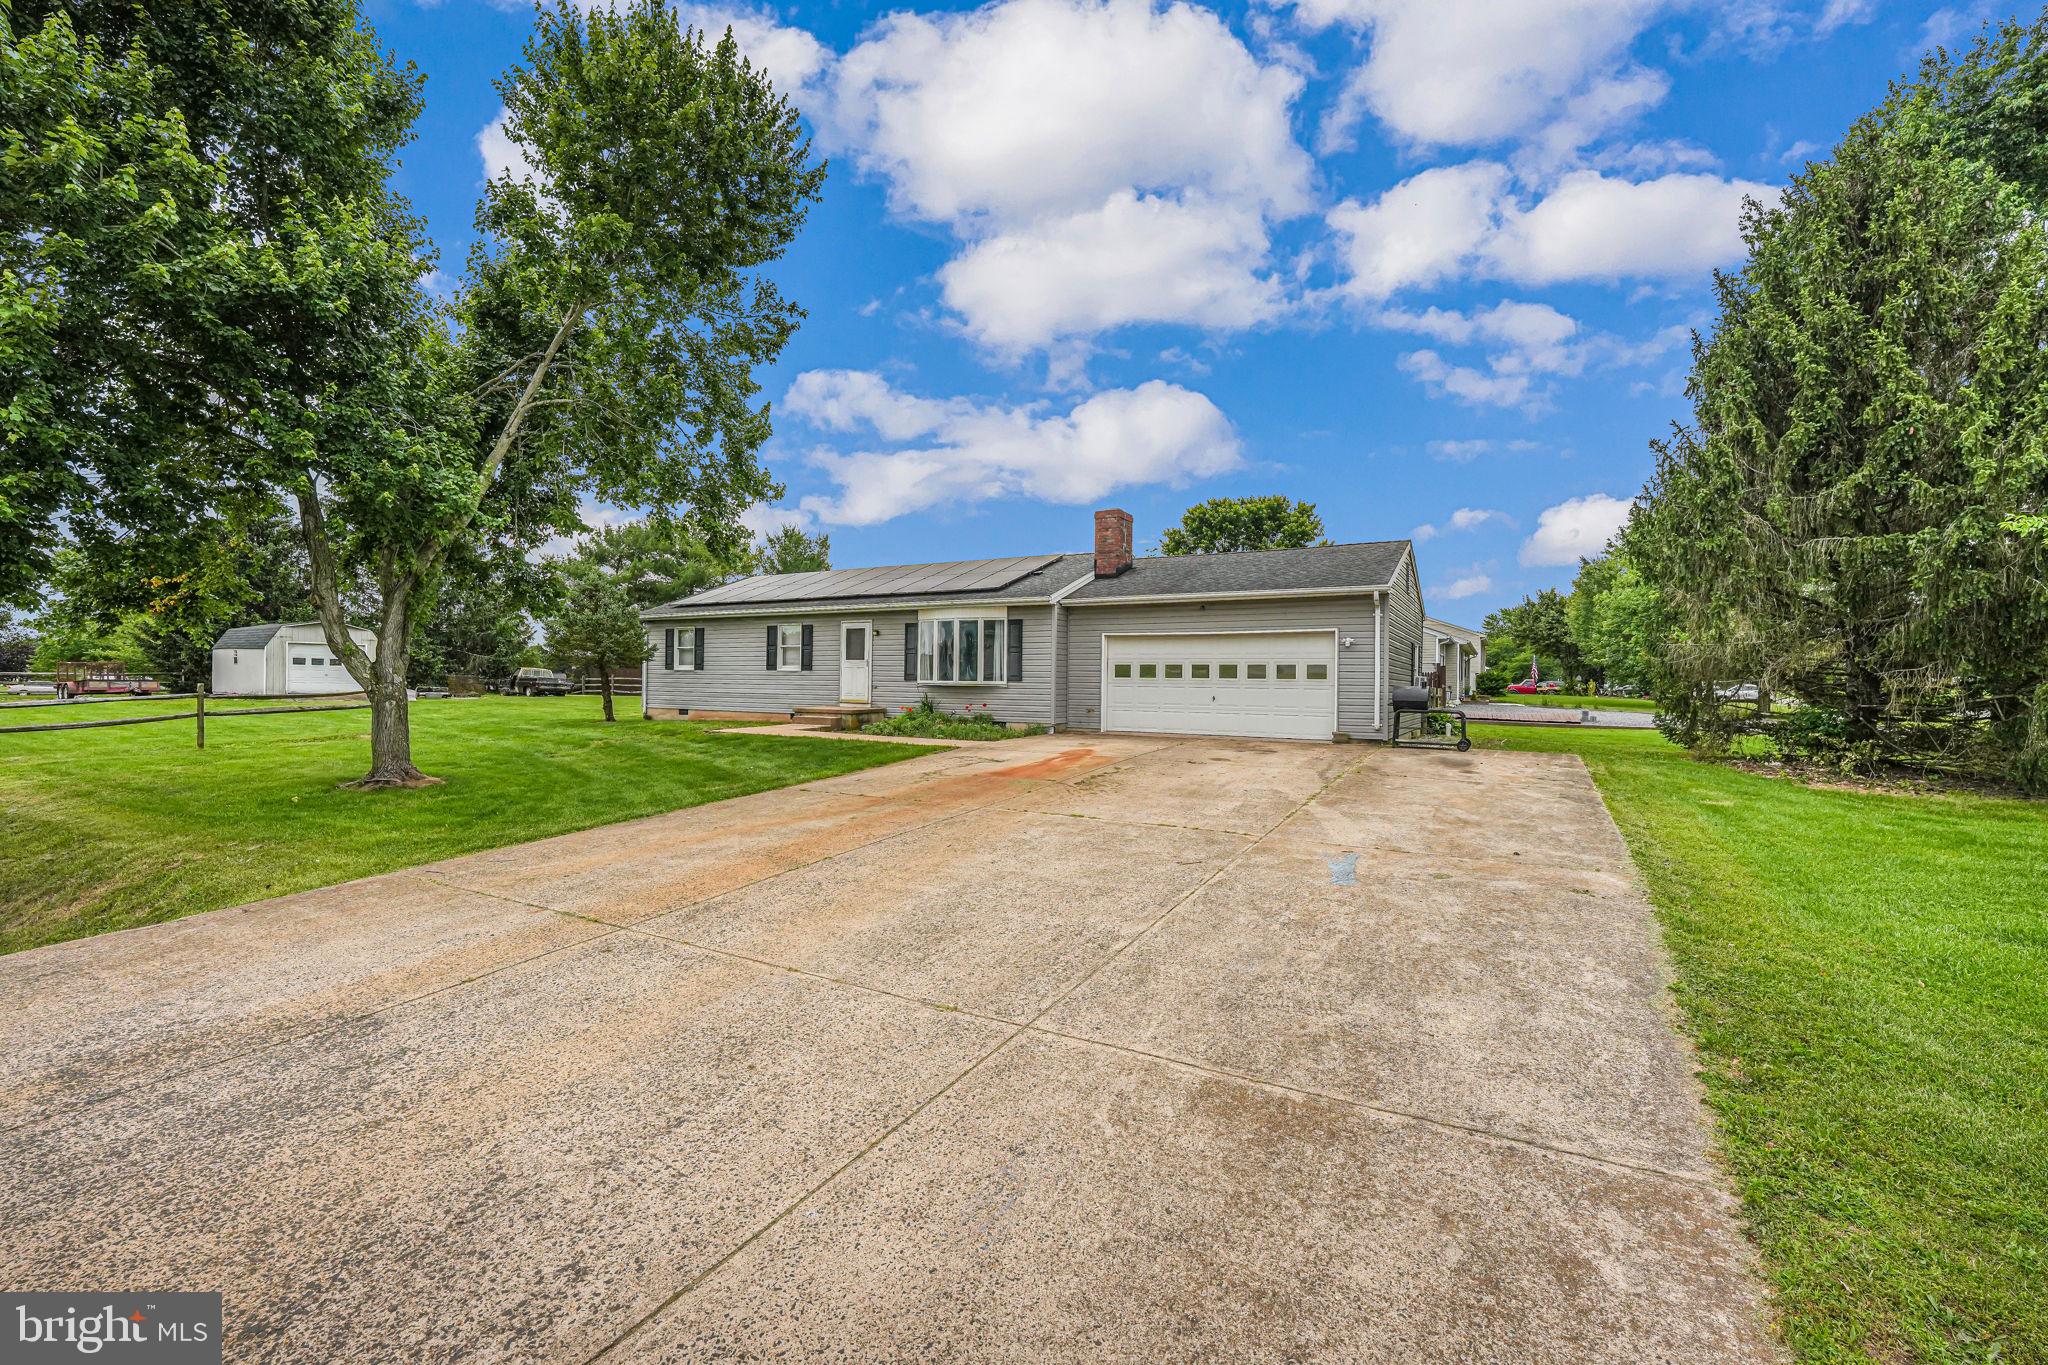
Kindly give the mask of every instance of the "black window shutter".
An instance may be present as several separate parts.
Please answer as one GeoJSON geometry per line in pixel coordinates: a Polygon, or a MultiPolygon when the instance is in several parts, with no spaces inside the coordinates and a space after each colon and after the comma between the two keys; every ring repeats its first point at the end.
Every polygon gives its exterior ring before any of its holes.
{"type": "Polygon", "coordinates": [[[766,668],[770,671],[776,670],[778,666],[778,651],[779,627],[772,624],[767,627],[766,646],[766,668]]]}
{"type": "Polygon", "coordinates": [[[1008,654],[1007,667],[1007,679],[1012,682],[1023,678],[1023,621],[1019,619],[1010,619],[1007,623],[1008,630],[1007,647],[1008,654]]]}
{"type": "Polygon", "coordinates": [[[672,627],[665,629],[664,642],[664,668],[672,670],[675,666],[676,629],[672,627]]]}
{"type": "Polygon", "coordinates": [[[813,640],[814,628],[812,624],[806,623],[801,627],[801,659],[800,666],[803,671],[811,671],[813,666],[813,640]]]}
{"type": "Polygon", "coordinates": [[[693,650],[692,654],[693,668],[700,671],[704,668],[706,629],[700,626],[693,629],[693,650]]]}
{"type": "Polygon", "coordinates": [[[919,625],[913,621],[905,624],[904,651],[904,682],[917,682],[919,625]]]}

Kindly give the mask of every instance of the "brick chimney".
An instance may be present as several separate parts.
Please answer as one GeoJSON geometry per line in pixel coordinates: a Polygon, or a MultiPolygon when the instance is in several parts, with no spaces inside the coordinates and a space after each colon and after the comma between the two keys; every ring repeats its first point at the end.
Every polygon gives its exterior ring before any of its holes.
{"type": "Polygon", "coordinates": [[[1120,509],[1102,509],[1094,513],[1095,531],[1094,549],[1095,559],[1095,573],[1097,577],[1112,577],[1129,568],[1133,560],[1132,515],[1120,509]]]}

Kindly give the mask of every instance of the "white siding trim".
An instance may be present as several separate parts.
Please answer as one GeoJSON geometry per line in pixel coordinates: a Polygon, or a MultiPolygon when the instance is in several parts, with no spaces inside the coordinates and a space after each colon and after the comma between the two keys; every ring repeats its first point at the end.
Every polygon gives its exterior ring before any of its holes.
{"type": "Polygon", "coordinates": [[[745,611],[735,604],[732,609],[722,609],[717,605],[692,609],[680,604],[674,608],[652,609],[640,615],[643,624],[677,621],[756,618],[765,619],[802,615],[860,614],[867,615],[928,607],[933,609],[960,608],[963,612],[979,604],[1006,607],[1047,605],[1052,599],[1045,596],[1030,597],[1004,597],[987,603],[973,597],[893,600],[862,599],[801,605],[775,603],[745,604],[745,611]]]}
{"type": "Polygon", "coordinates": [[[1074,608],[1110,607],[1191,602],[1255,600],[1289,600],[1298,598],[1357,597],[1389,589],[1393,584],[1359,584],[1332,588],[1228,591],[1212,591],[1195,593],[1136,595],[1075,601],[1067,604],[1074,608]]]}

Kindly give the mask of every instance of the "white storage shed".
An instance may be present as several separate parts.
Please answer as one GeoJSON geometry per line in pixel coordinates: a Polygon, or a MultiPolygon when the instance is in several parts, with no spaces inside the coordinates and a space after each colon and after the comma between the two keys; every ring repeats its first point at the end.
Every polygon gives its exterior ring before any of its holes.
{"type": "MultiPolygon", "coordinates": [[[[359,691],[360,687],[328,644],[321,624],[311,623],[264,623],[231,628],[213,646],[211,690],[216,694],[273,696],[326,694],[359,691]]],[[[351,638],[370,657],[375,658],[375,636],[368,628],[350,627],[351,638]]]]}

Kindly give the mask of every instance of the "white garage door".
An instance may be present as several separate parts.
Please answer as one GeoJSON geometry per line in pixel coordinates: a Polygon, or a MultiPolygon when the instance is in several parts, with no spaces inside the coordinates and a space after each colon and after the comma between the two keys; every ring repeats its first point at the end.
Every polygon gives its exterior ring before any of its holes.
{"type": "Polygon", "coordinates": [[[1329,740],[1335,728],[1335,641],[1331,631],[1271,633],[1251,632],[1189,635],[1105,636],[1104,728],[1113,730],[1329,740]]]}
{"type": "Polygon", "coordinates": [[[286,692],[296,694],[314,694],[357,690],[359,686],[327,645],[323,642],[318,644],[294,643],[288,647],[286,692]]]}

